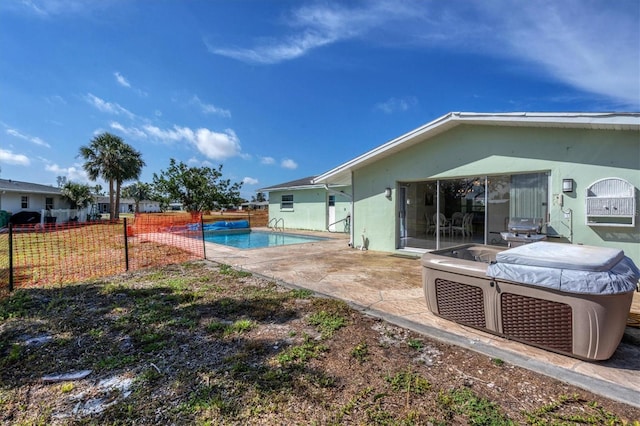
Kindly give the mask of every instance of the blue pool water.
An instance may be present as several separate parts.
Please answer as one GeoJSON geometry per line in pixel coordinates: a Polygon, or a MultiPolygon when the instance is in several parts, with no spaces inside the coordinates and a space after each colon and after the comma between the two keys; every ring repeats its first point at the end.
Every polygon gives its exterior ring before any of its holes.
{"type": "Polygon", "coordinates": [[[230,233],[226,234],[212,233],[205,232],[204,239],[208,242],[244,249],[262,248],[269,247],[296,244],[325,240],[326,238],[297,235],[278,232],[271,232],[253,231],[241,233],[230,233]]]}

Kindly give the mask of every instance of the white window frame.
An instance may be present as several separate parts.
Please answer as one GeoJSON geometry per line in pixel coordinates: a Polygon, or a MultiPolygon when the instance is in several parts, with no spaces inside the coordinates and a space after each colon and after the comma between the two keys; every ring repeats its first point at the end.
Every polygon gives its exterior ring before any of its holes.
{"type": "Polygon", "coordinates": [[[280,210],[283,211],[293,211],[294,209],[294,195],[292,194],[283,194],[281,197],[280,210]]]}
{"type": "Polygon", "coordinates": [[[29,207],[29,196],[25,195],[22,195],[21,198],[21,208],[24,209],[28,209],[29,207]]]}

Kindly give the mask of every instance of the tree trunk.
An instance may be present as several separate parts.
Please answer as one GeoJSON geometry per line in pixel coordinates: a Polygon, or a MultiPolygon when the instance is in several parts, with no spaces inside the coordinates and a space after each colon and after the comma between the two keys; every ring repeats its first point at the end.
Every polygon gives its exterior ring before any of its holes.
{"type": "Polygon", "coordinates": [[[121,186],[121,182],[117,180],[116,183],[116,219],[119,219],[120,205],[120,196],[121,186]]]}
{"type": "Polygon", "coordinates": [[[110,220],[114,220],[115,218],[115,212],[114,193],[114,187],[113,183],[114,183],[112,179],[110,179],[109,182],[109,200],[110,220]]]}

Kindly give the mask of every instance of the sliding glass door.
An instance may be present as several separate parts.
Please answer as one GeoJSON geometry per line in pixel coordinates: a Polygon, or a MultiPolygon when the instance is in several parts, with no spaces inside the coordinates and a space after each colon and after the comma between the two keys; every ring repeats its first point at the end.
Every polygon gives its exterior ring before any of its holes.
{"type": "Polygon", "coordinates": [[[402,195],[399,199],[397,228],[399,237],[398,247],[409,249],[425,249],[429,250],[467,243],[482,244],[505,244],[499,233],[505,231],[510,218],[537,218],[544,224],[548,211],[548,173],[536,173],[505,175],[479,176],[406,183],[399,183],[402,195]]]}

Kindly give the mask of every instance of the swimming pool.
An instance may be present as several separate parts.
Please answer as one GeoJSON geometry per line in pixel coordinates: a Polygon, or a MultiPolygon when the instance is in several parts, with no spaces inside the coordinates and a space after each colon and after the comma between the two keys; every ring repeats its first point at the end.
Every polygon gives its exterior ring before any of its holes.
{"type": "Polygon", "coordinates": [[[204,236],[204,241],[229,246],[241,249],[246,249],[263,248],[277,246],[306,243],[325,240],[327,238],[290,234],[275,232],[254,231],[237,233],[214,233],[205,231],[204,236]]]}

